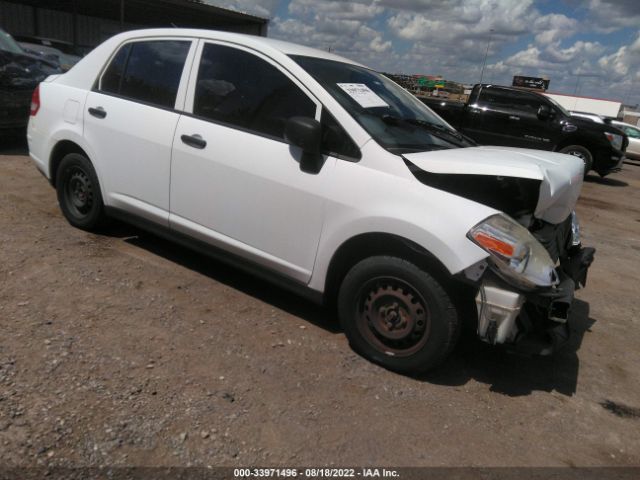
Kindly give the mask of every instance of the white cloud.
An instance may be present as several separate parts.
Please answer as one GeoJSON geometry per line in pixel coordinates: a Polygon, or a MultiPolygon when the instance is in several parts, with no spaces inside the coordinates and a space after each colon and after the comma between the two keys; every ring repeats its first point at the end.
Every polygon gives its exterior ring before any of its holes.
{"type": "Polygon", "coordinates": [[[533,23],[534,31],[537,33],[535,37],[536,42],[543,45],[556,44],[562,39],[573,36],[576,32],[578,28],[578,21],[563,14],[549,14],[537,18],[533,23]]]}
{"type": "Polygon", "coordinates": [[[640,68],[640,32],[633,43],[629,45],[622,46],[614,53],[600,58],[598,64],[601,68],[611,73],[618,78],[628,76],[636,79],[640,79],[638,72],[640,68]]]}
{"type": "Polygon", "coordinates": [[[634,76],[639,80],[640,35],[626,45],[613,48],[607,41],[608,33],[624,29],[638,32],[640,24],[640,0],[566,0],[555,9],[551,2],[546,3],[546,14],[541,13],[537,6],[541,0],[236,0],[206,0],[218,5],[272,18],[269,27],[270,36],[334,52],[381,70],[389,72],[439,74],[451,79],[471,83],[479,80],[485,50],[490,43],[484,79],[495,83],[510,83],[514,74],[549,75],[553,89],[575,90],[578,82],[582,93],[589,94],[587,89],[596,89],[600,95],[610,85],[630,85],[634,76]],[[524,45],[514,52],[513,44],[524,45]],[[273,18],[276,11],[285,13],[273,18]],[[599,35],[596,40],[591,36],[594,32],[599,35]],[[579,77],[575,75],[593,75],[589,77],[579,77]],[[575,7],[572,13],[567,5],[575,7]]]}
{"type": "Polygon", "coordinates": [[[586,7],[590,17],[589,22],[591,27],[595,30],[602,33],[610,33],[623,28],[629,27],[637,29],[640,24],[640,2],[637,0],[588,0],[586,7]]]}

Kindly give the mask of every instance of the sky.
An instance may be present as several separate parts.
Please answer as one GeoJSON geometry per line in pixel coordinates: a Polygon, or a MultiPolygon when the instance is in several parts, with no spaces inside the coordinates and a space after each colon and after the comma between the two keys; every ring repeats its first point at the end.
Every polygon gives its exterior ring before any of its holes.
{"type": "Polygon", "coordinates": [[[510,85],[514,75],[543,76],[550,78],[549,91],[615,100],[634,105],[640,103],[640,0],[204,0],[208,3],[269,18],[268,36],[331,51],[381,71],[393,73],[438,75],[464,83],[478,83],[487,46],[488,50],[483,82],[510,85]]]}

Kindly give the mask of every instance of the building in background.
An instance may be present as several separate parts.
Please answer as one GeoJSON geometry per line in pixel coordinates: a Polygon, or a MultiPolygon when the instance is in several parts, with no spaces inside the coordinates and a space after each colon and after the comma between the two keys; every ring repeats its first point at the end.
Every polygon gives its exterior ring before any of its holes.
{"type": "Polygon", "coordinates": [[[209,5],[201,0],[4,0],[0,0],[0,27],[12,35],[50,38],[71,43],[78,52],[85,53],[108,38],[122,31],[141,28],[164,27],[204,28],[267,36],[268,19],[258,17],[209,5]]]}
{"type": "Polygon", "coordinates": [[[617,118],[621,112],[622,104],[620,101],[570,95],[546,92],[545,94],[557,102],[567,110],[572,111],[588,113],[613,118],[617,118]]]}

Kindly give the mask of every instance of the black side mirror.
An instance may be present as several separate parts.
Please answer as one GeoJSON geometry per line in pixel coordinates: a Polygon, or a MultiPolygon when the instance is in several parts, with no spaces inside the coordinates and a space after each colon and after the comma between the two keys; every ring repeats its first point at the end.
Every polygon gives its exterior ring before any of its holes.
{"type": "Polygon", "coordinates": [[[324,160],[321,154],[322,128],[321,123],[312,118],[297,116],[289,119],[286,124],[285,129],[285,140],[291,144],[302,149],[302,155],[300,161],[300,169],[309,173],[318,173],[322,167],[324,160]]]}
{"type": "Polygon", "coordinates": [[[553,117],[554,116],[554,112],[549,106],[545,105],[541,105],[538,110],[537,113],[537,117],[541,120],[545,120],[553,117]]]}

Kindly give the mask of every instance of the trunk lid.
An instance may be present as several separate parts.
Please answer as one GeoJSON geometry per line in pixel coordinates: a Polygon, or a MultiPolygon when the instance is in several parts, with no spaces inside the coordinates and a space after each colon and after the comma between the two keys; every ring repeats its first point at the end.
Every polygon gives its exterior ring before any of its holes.
{"type": "Polygon", "coordinates": [[[433,151],[405,154],[404,158],[422,170],[428,173],[454,175],[459,174],[484,176],[521,178],[541,181],[534,216],[552,224],[558,224],[565,220],[573,210],[581,191],[584,167],[582,160],[568,155],[545,151],[508,147],[484,146],[478,147],[433,151]]]}

